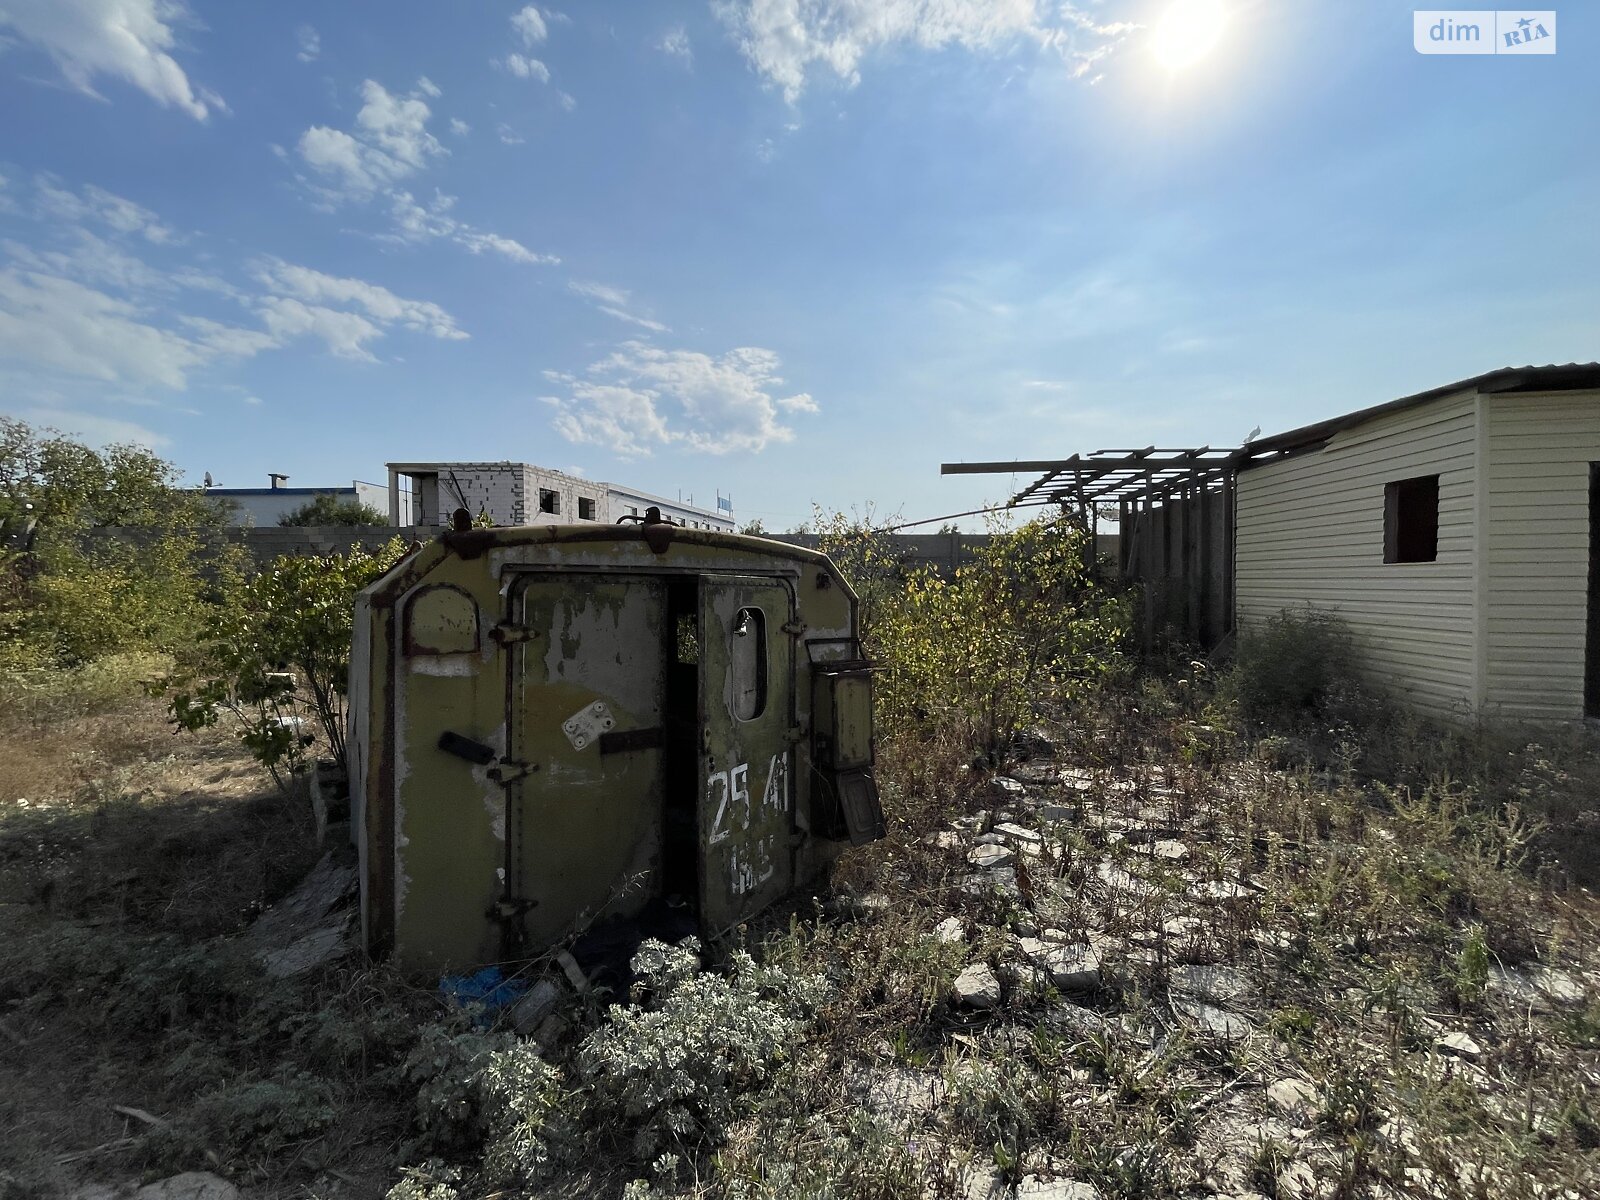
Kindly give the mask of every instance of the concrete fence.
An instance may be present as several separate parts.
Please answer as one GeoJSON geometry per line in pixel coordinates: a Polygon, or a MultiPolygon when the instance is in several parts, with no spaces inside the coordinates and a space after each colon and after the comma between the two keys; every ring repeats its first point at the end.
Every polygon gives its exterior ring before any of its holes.
{"type": "MultiPolygon", "coordinates": [[[[334,526],[308,527],[229,527],[207,531],[204,536],[213,547],[228,544],[242,546],[259,565],[284,555],[325,555],[345,552],[358,545],[372,552],[396,537],[407,543],[416,540],[427,541],[442,532],[438,527],[334,526]]],[[[971,563],[992,538],[987,534],[935,533],[887,535],[894,551],[908,568],[930,566],[948,577],[959,566],[971,563]]],[[[154,536],[150,530],[139,528],[107,528],[90,531],[89,537],[141,541],[154,536]]],[[[765,533],[764,538],[810,549],[817,549],[820,539],[817,534],[765,533]]],[[[1117,547],[1116,535],[1101,535],[1098,539],[1100,556],[1115,559],[1117,547]]]]}

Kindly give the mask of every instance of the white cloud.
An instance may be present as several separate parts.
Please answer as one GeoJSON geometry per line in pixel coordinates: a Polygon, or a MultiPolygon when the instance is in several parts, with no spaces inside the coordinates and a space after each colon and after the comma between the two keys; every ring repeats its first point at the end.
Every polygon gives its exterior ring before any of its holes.
{"type": "Polygon", "coordinates": [[[692,64],[693,58],[692,46],[686,29],[681,25],[668,30],[656,47],[662,52],[671,57],[679,58],[686,64],[692,64]]]}
{"type": "Polygon", "coordinates": [[[665,349],[630,340],[609,356],[591,365],[583,378],[550,375],[565,386],[566,395],[540,398],[557,411],[552,427],[571,442],[606,446],[625,458],[643,455],[662,445],[680,445],[709,453],[758,452],[771,443],[792,441],[795,430],[779,421],[780,412],[816,412],[816,403],[804,393],[778,398],[771,393],[781,382],[778,355],[761,348],[738,348],[718,357],[690,351],[665,349]]]}
{"type": "Polygon", "coordinates": [[[442,95],[442,90],[426,76],[422,76],[418,78],[417,89],[418,91],[432,98],[437,98],[442,95]]]}
{"type": "Polygon", "coordinates": [[[572,280],[568,286],[571,291],[591,301],[599,311],[620,320],[654,332],[667,332],[669,327],[659,322],[631,311],[631,293],[624,289],[593,282],[572,280]]]}
{"type": "Polygon", "coordinates": [[[524,44],[531,47],[545,41],[548,35],[548,27],[539,10],[532,6],[526,6],[510,18],[511,25],[521,38],[524,44]]]}
{"type": "Polygon", "coordinates": [[[187,372],[206,360],[204,348],[177,334],[149,323],[138,305],[73,281],[37,272],[0,269],[0,356],[53,372],[111,382],[184,388],[187,372]]]}
{"type": "Polygon", "coordinates": [[[132,443],[155,449],[167,445],[170,439],[135,423],[84,412],[45,407],[26,409],[20,414],[22,419],[33,424],[58,429],[69,436],[80,438],[92,445],[102,446],[132,443]]]}
{"type": "Polygon", "coordinates": [[[313,336],[323,341],[331,352],[338,356],[372,362],[376,360],[364,344],[382,336],[382,329],[358,314],[317,305],[307,305],[296,299],[272,295],[259,301],[260,314],[267,328],[280,344],[297,336],[313,336]]]}
{"type": "Polygon", "coordinates": [[[459,118],[451,118],[449,125],[452,134],[459,137],[463,137],[470,133],[471,127],[467,122],[459,118]]]}
{"type": "Polygon", "coordinates": [[[493,253],[515,262],[531,265],[560,263],[560,259],[555,256],[533,252],[516,240],[496,234],[469,230],[463,226],[456,234],[454,240],[474,254],[493,253]]]}
{"type": "Polygon", "coordinates": [[[407,191],[393,193],[392,213],[395,221],[395,233],[388,236],[397,241],[416,243],[438,238],[449,239],[474,254],[493,253],[515,262],[530,265],[554,264],[560,261],[557,257],[532,251],[515,239],[473,228],[449,215],[457,197],[436,193],[433,201],[424,207],[407,191]]]}
{"type": "Polygon", "coordinates": [[[315,28],[309,25],[301,25],[296,32],[297,43],[299,48],[297,54],[298,60],[304,63],[314,62],[321,54],[320,36],[315,28]]]}
{"type": "Polygon", "coordinates": [[[432,159],[449,153],[425,127],[432,113],[422,94],[438,95],[438,90],[424,78],[427,87],[406,96],[396,96],[374,80],[365,80],[362,86],[363,105],[357,114],[354,133],[316,125],[304,131],[297,146],[302,160],[341,190],[341,198],[364,198],[383,188],[420,171],[432,159]]]}
{"type": "Polygon", "coordinates": [[[520,145],[525,143],[525,139],[507,123],[501,122],[497,128],[497,135],[502,143],[508,145],[520,145]]]}
{"type": "Polygon", "coordinates": [[[551,73],[542,61],[516,53],[511,53],[499,64],[518,78],[535,78],[544,83],[549,83],[551,73]]]}
{"type": "Polygon", "coordinates": [[[86,94],[100,98],[93,85],[97,76],[107,76],[131,84],[162,105],[176,107],[201,121],[208,117],[208,105],[224,109],[219,99],[196,89],[169,52],[177,45],[173,25],[189,18],[182,0],[5,0],[0,6],[0,30],[7,29],[49,54],[68,83],[86,94]]]}
{"type": "Polygon", "coordinates": [[[713,0],[713,9],[749,63],[792,104],[799,99],[813,70],[828,70],[848,87],[857,84],[862,60],[875,49],[906,42],[930,50],[956,45],[975,52],[996,53],[1024,43],[1059,53],[1075,77],[1083,75],[1135,27],[1129,23],[1101,23],[1068,3],[1046,5],[1033,0],[713,0]]]}
{"type": "MultiPolygon", "coordinates": [[[[405,299],[378,285],[352,278],[335,276],[278,260],[268,260],[257,269],[256,276],[268,290],[279,296],[321,304],[353,305],[362,309],[372,318],[386,325],[396,323],[437,338],[460,340],[468,336],[442,308],[431,302],[405,299]]],[[[378,330],[368,325],[372,332],[364,337],[377,336],[378,330]]]]}
{"type": "MultiPolygon", "coordinates": [[[[443,237],[475,254],[492,253],[517,263],[534,264],[558,262],[555,257],[534,252],[513,238],[472,226],[450,214],[456,198],[436,192],[433,201],[425,205],[398,184],[449,153],[427,128],[432,112],[423,96],[437,97],[441,90],[424,76],[409,96],[396,96],[371,79],[363,82],[363,102],[352,133],[319,125],[306,130],[299,141],[299,156],[333,187],[309,185],[329,209],[344,203],[361,204],[385,198],[394,223],[392,232],[375,236],[395,242],[418,243],[443,237]]],[[[464,135],[471,127],[455,118],[449,123],[453,134],[464,135]]],[[[512,142],[508,125],[500,125],[501,141],[512,142]]]]}
{"type": "Polygon", "coordinates": [[[175,232],[160,221],[155,213],[127,199],[93,185],[86,186],[80,194],[57,185],[49,175],[36,176],[37,206],[42,216],[70,222],[95,221],[121,233],[138,234],[153,243],[163,244],[179,240],[175,232]]]}

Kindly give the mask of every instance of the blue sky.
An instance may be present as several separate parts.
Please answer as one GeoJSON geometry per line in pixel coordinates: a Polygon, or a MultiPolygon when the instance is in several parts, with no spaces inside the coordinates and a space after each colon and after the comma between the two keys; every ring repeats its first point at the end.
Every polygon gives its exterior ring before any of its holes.
{"type": "Polygon", "coordinates": [[[928,518],[1005,497],[1012,479],[938,476],[941,460],[1055,457],[1104,447],[1228,445],[1507,364],[1600,359],[1600,16],[1591,4],[1561,9],[1555,56],[1421,56],[1412,49],[1412,7],[1369,0],[1269,3],[1223,0],[1213,52],[1175,71],[1153,49],[1171,0],[704,0],[527,5],[480,0],[246,4],[171,0],[0,0],[0,411],[98,440],[145,440],[197,478],[253,487],[280,470],[298,487],[381,479],[386,460],[520,459],[707,502],[731,492],[740,518],[788,528],[819,504],[928,518]]]}

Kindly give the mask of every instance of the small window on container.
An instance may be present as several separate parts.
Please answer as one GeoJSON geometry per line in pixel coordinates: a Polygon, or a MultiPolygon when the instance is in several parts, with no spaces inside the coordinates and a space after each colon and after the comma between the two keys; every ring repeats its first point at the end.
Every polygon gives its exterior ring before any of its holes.
{"type": "Polygon", "coordinates": [[[561,510],[559,492],[549,489],[539,489],[539,508],[541,513],[559,515],[561,510]]]}
{"type": "Polygon", "coordinates": [[[1437,560],[1439,501],[1439,476],[1435,474],[1392,482],[1385,485],[1384,544],[1384,563],[1409,563],[1432,562],[1437,560]]]}
{"type": "Polygon", "coordinates": [[[595,502],[593,498],[579,496],[577,502],[579,520],[595,520],[595,502]]]}
{"type": "Polygon", "coordinates": [[[764,615],[759,608],[745,607],[735,614],[731,631],[730,664],[733,686],[733,716],[742,721],[755,720],[765,709],[768,674],[766,626],[764,615]]]}

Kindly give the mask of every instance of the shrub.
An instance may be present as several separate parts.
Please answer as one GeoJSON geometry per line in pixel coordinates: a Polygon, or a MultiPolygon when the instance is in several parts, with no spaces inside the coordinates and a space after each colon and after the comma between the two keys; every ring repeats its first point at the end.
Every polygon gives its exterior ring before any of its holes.
{"type": "Polygon", "coordinates": [[[632,964],[648,997],[647,1004],[611,1008],[608,1022],[589,1035],[578,1052],[579,1069],[590,1090],[591,1116],[634,1131],[633,1151],[645,1161],[671,1146],[721,1142],[737,1113],[737,1098],[767,1081],[821,996],[821,982],[813,978],[796,979],[760,967],[743,951],[733,953],[730,977],[702,972],[694,938],[672,947],[652,939],[643,943],[632,964]]]}
{"type": "Polygon", "coordinates": [[[98,451],[58,434],[0,416],[0,670],[81,664],[115,652],[181,649],[191,644],[208,608],[237,576],[241,559],[237,550],[206,551],[202,532],[222,524],[223,509],[200,493],[176,487],[177,469],[140,446],[117,445],[98,451]],[[137,536],[109,535],[96,530],[137,527],[137,536]]]}
{"type": "Polygon", "coordinates": [[[1380,695],[1362,679],[1360,653],[1348,626],[1335,615],[1310,608],[1286,609],[1240,632],[1237,654],[1230,670],[1221,678],[1221,698],[1235,705],[1241,718],[1251,726],[1292,732],[1348,726],[1360,730],[1374,725],[1385,706],[1380,695]]]}
{"type": "Polygon", "coordinates": [[[847,566],[855,560],[868,578],[863,625],[866,650],[883,668],[878,682],[879,724],[888,739],[903,734],[950,739],[969,752],[997,753],[1008,744],[1042,698],[1067,698],[1086,683],[1099,680],[1119,662],[1127,618],[1121,606],[1098,589],[1088,568],[1090,535],[1074,522],[1037,520],[1013,530],[996,530],[972,563],[961,565],[949,580],[928,569],[897,578],[882,535],[866,530],[825,532],[822,549],[840,559],[853,583],[861,577],[847,566]]]}
{"type": "Polygon", "coordinates": [[[241,739],[282,785],[285,770],[297,767],[311,739],[302,729],[313,720],[322,731],[330,754],[345,766],[345,714],[355,594],[394,565],[406,552],[398,537],[373,554],[359,547],[324,557],[284,556],[240,587],[236,600],[215,611],[209,626],[204,669],[170,703],[173,723],[190,730],[214,725],[223,711],[231,714],[239,725],[241,739]]]}
{"type": "Polygon", "coordinates": [[[387,515],[358,499],[325,493],[316,496],[304,504],[281,517],[278,522],[279,527],[325,526],[365,527],[387,525],[387,515]]]}

